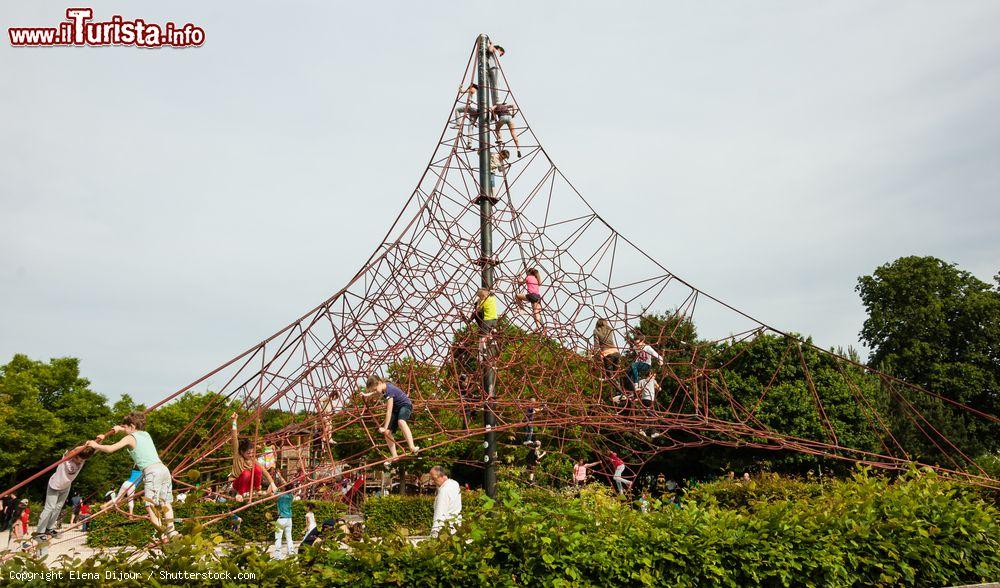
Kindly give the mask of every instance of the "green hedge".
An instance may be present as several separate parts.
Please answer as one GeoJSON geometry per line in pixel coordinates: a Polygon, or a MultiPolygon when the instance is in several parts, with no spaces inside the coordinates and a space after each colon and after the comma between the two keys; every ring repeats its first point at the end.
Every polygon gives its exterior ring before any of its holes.
{"type": "Polygon", "coordinates": [[[433,519],[434,497],[425,495],[390,495],[378,497],[369,497],[364,504],[365,532],[369,537],[380,537],[398,530],[407,535],[423,535],[429,533],[433,519]]]}
{"type": "Polygon", "coordinates": [[[603,488],[589,487],[576,499],[546,497],[536,501],[537,492],[503,488],[500,506],[468,500],[462,532],[457,537],[425,542],[413,550],[387,544],[355,549],[350,558],[327,561],[345,584],[348,578],[363,578],[359,585],[403,584],[518,585],[743,586],[766,585],[824,586],[950,585],[995,580],[1000,576],[1000,512],[963,487],[926,472],[914,472],[896,481],[862,472],[851,479],[824,484],[823,492],[787,499],[755,500],[742,510],[688,501],[683,508],[655,504],[653,513],[641,514],[603,488]],[[371,570],[371,578],[362,577],[362,570],[371,570]]]}
{"type": "MultiPolygon", "coordinates": [[[[826,483],[819,495],[786,499],[757,500],[737,509],[686,499],[682,508],[655,504],[652,512],[643,514],[596,484],[583,490],[579,498],[536,490],[524,491],[507,482],[499,489],[497,502],[477,495],[466,496],[463,525],[457,535],[428,540],[412,548],[403,537],[389,533],[379,540],[352,543],[349,552],[330,542],[290,560],[273,561],[256,548],[237,546],[219,554],[212,538],[195,535],[172,542],[148,557],[129,562],[127,554],[106,554],[67,564],[77,571],[130,571],[140,575],[137,579],[113,582],[115,586],[147,586],[147,574],[165,571],[255,573],[254,585],[281,586],[553,586],[941,586],[995,581],[1000,575],[1000,512],[967,488],[926,472],[913,472],[895,480],[862,472],[851,479],[826,483]]],[[[430,505],[429,497],[394,497],[375,499],[384,520],[401,520],[430,505]]],[[[46,570],[42,563],[17,557],[0,565],[0,577],[29,585],[76,586],[66,575],[45,585],[45,580],[25,581],[11,573],[46,570]]],[[[159,585],[220,585],[218,578],[199,581],[159,581],[159,585]]]]}
{"type": "Polygon", "coordinates": [[[784,477],[771,473],[763,473],[746,482],[740,478],[731,480],[724,478],[710,482],[693,485],[685,492],[684,499],[701,504],[733,509],[747,509],[760,502],[771,502],[783,500],[812,500],[823,494],[825,485],[816,481],[790,477],[784,477]]]}
{"type": "MultiPolygon", "coordinates": [[[[114,511],[94,518],[87,536],[87,544],[92,547],[105,547],[130,545],[143,546],[149,543],[154,533],[152,525],[147,520],[132,520],[114,511]]],[[[243,520],[237,538],[253,541],[273,541],[274,525],[277,517],[277,508],[274,500],[250,507],[237,513],[243,520]]],[[[215,503],[198,502],[191,504],[174,505],[175,519],[181,519],[178,528],[182,533],[191,533],[201,526],[201,521],[185,519],[228,513],[242,504],[237,502],[215,503]]],[[[341,516],[346,512],[346,505],[339,502],[313,501],[317,524],[321,524],[325,519],[341,516]]],[[[295,540],[300,540],[305,528],[305,501],[297,500],[293,502],[293,532],[295,540]]],[[[220,533],[229,537],[230,520],[228,516],[208,527],[210,533],[220,533]]],[[[135,514],[145,513],[137,501],[135,514]]]]}

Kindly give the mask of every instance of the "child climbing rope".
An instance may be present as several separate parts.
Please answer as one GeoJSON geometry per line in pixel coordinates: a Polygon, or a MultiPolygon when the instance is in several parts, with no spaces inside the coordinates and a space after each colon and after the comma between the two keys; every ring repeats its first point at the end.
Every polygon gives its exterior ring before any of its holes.
{"type": "Polygon", "coordinates": [[[599,461],[587,463],[581,458],[573,466],[573,485],[578,488],[586,483],[589,468],[599,465],[599,461]]]}
{"type": "Polygon", "coordinates": [[[509,166],[508,162],[510,154],[508,150],[504,149],[490,155],[490,166],[489,195],[492,200],[497,201],[497,187],[502,181],[502,175],[505,173],[509,166]]]}
{"type": "Polygon", "coordinates": [[[516,108],[512,105],[501,103],[494,106],[492,110],[497,119],[495,130],[495,135],[497,143],[502,147],[501,136],[501,129],[505,126],[508,130],[515,146],[516,154],[519,159],[522,156],[516,131],[513,122],[513,118],[516,114],[516,108]]]}
{"type": "Polygon", "coordinates": [[[594,346],[594,350],[601,362],[603,378],[612,382],[618,373],[621,356],[615,341],[614,332],[609,321],[603,318],[597,320],[593,334],[594,346]]]}
{"type": "Polygon", "coordinates": [[[522,444],[530,446],[535,443],[534,435],[535,431],[534,422],[534,418],[537,410],[545,410],[546,406],[543,402],[540,405],[536,397],[532,397],[529,402],[525,412],[525,440],[522,444]]]}
{"type": "Polygon", "coordinates": [[[647,376],[651,370],[653,358],[662,362],[661,356],[647,343],[644,337],[640,335],[636,338],[634,346],[636,350],[636,359],[632,364],[630,370],[630,376],[631,382],[637,386],[639,381],[647,376]]]}
{"type": "Polygon", "coordinates": [[[479,343],[479,352],[485,352],[487,339],[490,337],[497,324],[498,315],[497,300],[495,296],[491,294],[489,290],[485,288],[480,288],[477,292],[477,298],[475,310],[469,320],[476,322],[480,334],[479,343]]]}
{"type": "Polygon", "coordinates": [[[525,459],[525,465],[529,475],[528,474],[529,483],[533,483],[535,478],[535,471],[538,463],[547,453],[544,451],[540,450],[541,445],[541,441],[535,441],[533,445],[529,447],[529,449],[525,459]]]}
{"type": "Polygon", "coordinates": [[[461,373],[458,378],[458,384],[459,394],[463,407],[463,415],[465,428],[467,429],[471,427],[476,415],[477,400],[473,389],[472,378],[467,373],[461,373]]]}
{"type": "Polygon", "coordinates": [[[526,271],[525,278],[525,288],[526,292],[517,294],[515,298],[518,304],[521,305],[525,302],[529,302],[532,307],[534,319],[537,327],[542,329],[541,308],[540,283],[540,275],[537,268],[530,268],[526,271]]]}
{"type": "Polygon", "coordinates": [[[374,375],[367,378],[366,385],[367,393],[361,394],[366,397],[379,393],[387,402],[384,424],[377,429],[383,434],[389,447],[391,455],[394,460],[398,458],[394,433],[398,428],[402,431],[411,452],[416,455],[419,451],[419,447],[415,446],[412,434],[408,424],[413,412],[413,405],[408,395],[392,383],[387,382],[374,375]]]}
{"type": "Polygon", "coordinates": [[[623,494],[623,484],[631,488],[632,484],[630,480],[624,478],[623,475],[625,468],[625,462],[618,456],[616,452],[611,451],[608,458],[613,469],[613,480],[617,488],[618,494],[623,494]]]}
{"type": "Polygon", "coordinates": [[[274,493],[276,489],[275,482],[268,470],[261,465],[253,456],[254,446],[250,439],[240,439],[238,435],[238,415],[235,411],[231,417],[232,421],[231,442],[233,454],[232,471],[233,480],[232,484],[237,499],[251,500],[253,493],[261,489],[263,479],[267,479],[269,483],[269,492],[274,493]]]}
{"type": "MultiPolygon", "coordinates": [[[[640,401],[646,417],[653,416],[655,404],[656,395],[660,388],[659,383],[655,375],[650,373],[644,378],[640,380],[637,386],[640,396],[640,401]]],[[[649,428],[644,430],[640,430],[640,434],[644,436],[650,436],[653,438],[657,438],[661,435],[649,428]]]]}
{"type": "MultiPolygon", "coordinates": [[[[463,90],[459,87],[461,95],[457,101],[462,105],[455,109],[455,123],[453,128],[459,129],[459,137],[465,137],[465,132],[466,120],[468,120],[470,129],[478,124],[479,112],[477,99],[478,85],[472,82],[468,87],[463,90]]],[[[465,141],[467,149],[471,149],[473,144],[466,138],[465,141]]]]}
{"type": "Polygon", "coordinates": [[[58,465],[49,479],[46,491],[44,505],[36,526],[35,536],[44,534],[55,535],[59,515],[65,503],[73,482],[82,470],[86,460],[95,454],[93,449],[84,445],[75,448],[64,454],[63,458],[70,457],[58,465]]]}
{"type": "Polygon", "coordinates": [[[148,517],[151,522],[160,532],[163,539],[167,540],[180,535],[174,529],[172,502],[172,479],[170,471],[161,461],[149,433],[145,431],[146,421],[145,413],[133,412],[124,418],[121,425],[113,427],[112,434],[124,432],[125,436],[117,442],[110,445],[102,445],[103,435],[98,436],[96,440],[87,441],[87,446],[103,453],[114,453],[126,447],[137,468],[142,471],[143,481],[145,486],[144,495],[148,517]]]}
{"type": "Polygon", "coordinates": [[[130,473],[129,477],[120,487],[116,495],[113,491],[109,502],[117,504],[121,500],[122,496],[128,496],[128,511],[131,516],[134,510],[134,494],[142,479],[142,471],[134,467],[130,473]]]}
{"type": "Polygon", "coordinates": [[[500,74],[499,68],[498,59],[504,55],[505,51],[503,47],[499,45],[494,45],[491,40],[487,46],[487,51],[486,62],[490,96],[494,105],[500,103],[499,96],[498,86],[500,74]]]}

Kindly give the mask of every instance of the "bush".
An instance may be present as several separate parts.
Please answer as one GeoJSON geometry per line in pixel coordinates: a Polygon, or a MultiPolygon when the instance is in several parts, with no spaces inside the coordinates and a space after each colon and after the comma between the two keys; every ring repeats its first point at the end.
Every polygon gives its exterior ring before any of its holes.
{"type": "MultiPolygon", "coordinates": [[[[928,472],[914,471],[895,480],[860,472],[851,479],[826,483],[821,494],[750,501],[742,508],[724,508],[711,501],[686,501],[683,508],[656,504],[649,514],[640,513],[601,486],[586,487],[577,497],[502,484],[496,502],[481,495],[467,496],[460,533],[427,540],[413,547],[403,537],[388,533],[380,540],[351,543],[350,550],[340,549],[334,541],[304,551],[296,560],[273,561],[253,549],[240,548],[220,556],[213,539],[194,535],[171,543],[149,557],[131,563],[125,554],[99,556],[69,564],[73,569],[134,571],[143,574],[139,581],[114,583],[129,586],[145,585],[146,574],[162,570],[251,572],[258,575],[253,584],[279,586],[524,586],[759,586],[931,586],[987,582],[1000,577],[1000,513],[967,488],[928,472]]],[[[373,498],[372,515],[399,522],[431,504],[427,496],[373,498]]],[[[1,577],[26,569],[45,569],[38,562],[17,558],[0,565],[1,577]]],[[[165,585],[199,585],[200,582],[159,582],[165,585]]],[[[218,585],[219,581],[202,581],[200,585],[218,585]]],[[[64,578],[53,585],[70,585],[64,578]]]]}
{"type": "Polygon", "coordinates": [[[784,477],[771,473],[764,473],[747,481],[740,479],[720,479],[710,482],[693,485],[685,492],[685,499],[704,505],[711,505],[723,508],[736,509],[746,509],[759,502],[769,502],[783,500],[802,500],[818,498],[823,493],[824,487],[822,483],[791,477],[784,477]]]}
{"type": "Polygon", "coordinates": [[[365,531],[368,536],[377,537],[385,536],[397,530],[401,531],[406,535],[421,535],[429,533],[433,517],[434,497],[422,495],[390,495],[378,497],[369,497],[364,504],[365,531]]]}
{"type": "MultiPolygon", "coordinates": [[[[211,531],[240,539],[254,541],[273,541],[274,526],[277,516],[276,506],[273,500],[250,507],[237,513],[243,520],[238,534],[234,537],[229,533],[230,521],[229,513],[243,504],[236,502],[201,502],[178,504],[174,506],[175,519],[179,519],[178,529],[185,535],[199,530],[205,518],[215,515],[227,515],[209,527],[211,531]]],[[[92,547],[143,546],[149,543],[153,536],[154,527],[147,520],[131,520],[126,516],[113,511],[92,519],[87,537],[87,544],[92,547]]],[[[341,516],[346,512],[346,505],[339,502],[312,501],[315,507],[314,511],[318,525],[326,519],[341,516]]],[[[305,527],[305,500],[295,500],[293,504],[293,530],[298,540],[305,527]]],[[[136,514],[145,514],[140,500],[136,500],[136,514]]]]}
{"type": "Polygon", "coordinates": [[[1000,513],[964,487],[925,472],[913,472],[895,481],[861,472],[852,479],[827,483],[820,491],[804,481],[764,481],[765,489],[738,508],[719,507],[717,501],[688,501],[683,509],[654,503],[654,511],[643,515],[602,487],[587,487],[577,499],[502,484],[498,504],[484,498],[467,500],[463,527],[458,535],[427,541],[412,549],[400,543],[357,544],[349,557],[338,556],[321,564],[338,578],[353,578],[362,585],[582,585],[694,586],[799,585],[806,586],[947,585],[990,580],[1000,576],[1000,513]]]}

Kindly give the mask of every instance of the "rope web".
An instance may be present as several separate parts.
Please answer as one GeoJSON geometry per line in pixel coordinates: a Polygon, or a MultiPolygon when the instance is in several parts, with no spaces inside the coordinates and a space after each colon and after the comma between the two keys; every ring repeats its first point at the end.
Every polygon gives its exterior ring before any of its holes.
{"type": "MultiPolygon", "coordinates": [[[[507,105],[512,124],[499,126],[493,113],[490,131],[494,151],[508,150],[510,157],[498,167],[493,218],[494,259],[480,258],[479,159],[474,96],[463,90],[475,81],[476,52],[472,52],[441,137],[419,182],[382,242],[345,287],[270,337],[154,405],[150,411],[210,381],[219,398],[159,452],[175,477],[175,493],[194,484],[186,474],[197,469],[201,483],[223,483],[231,467],[229,412],[240,406],[239,436],[252,439],[258,456],[267,445],[283,455],[294,452],[299,487],[321,492],[337,477],[379,472],[390,460],[379,427],[385,415],[384,402],[358,394],[366,377],[375,373],[393,382],[409,394],[415,406],[411,426],[422,454],[444,456],[451,445],[483,438],[481,371],[488,362],[496,371],[494,409],[500,443],[519,445],[529,424],[549,454],[582,447],[600,458],[615,450],[634,472],[662,452],[708,445],[790,451],[898,470],[917,463],[992,489],[1000,486],[918,408],[928,403],[992,426],[1000,419],[872,369],[757,320],[688,284],[641,250],[601,218],[550,159],[520,109],[502,70],[493,104],[507,105]],[[804,391],[803,415],[817,424],[814,436],[798,437],[766,424],[760,415],[769,395],[788,393],[790,381],[804,391]],[[768,335],[782,339],[782,350],[758,370],[756,398],[734,395],[729,367],[741,362],[755,340],[768,335]],[[651,407],[640,403],[630,373],[634,352],[629,344],[641,330],[662,359],[652,372],[661,389],[651,407]],[[469,323],[484,263],[493,264],[500,325],[480,350],[478,329],[469,323]],[[941,453],[940,463],[920,463],[892,433],[885,407],[890,406],[941,453]],[[593,334],[598,318],[610,322],[620,354],[619,364],[606,369],[594,352],[593,334]],[[517,305],[528,267],[540,270],[542,299],[539,325],[529,305],[517,305]],[[852,395],[852,414],[830,414],[826,408],[832,388],[852,395]],[[272,433],[262,429],[262,417],[275,409],[295,415],[292,423],[272,433]],[[854,447],[849,440],[859,428],[873,433],[877,447],[854,447]],[[692,339],[690,324],[720,331],[707,339],[692,339]],[[825,366],[823,382],[813,376],[818,364],[825,366]],[[659,321],[647,318],[646,312],[665,312],[659,321]]],[[[236,512],[270,496],[232,505],[236,512]]],[[[228,515],[212,515],[206,524],[228,515]]]]}

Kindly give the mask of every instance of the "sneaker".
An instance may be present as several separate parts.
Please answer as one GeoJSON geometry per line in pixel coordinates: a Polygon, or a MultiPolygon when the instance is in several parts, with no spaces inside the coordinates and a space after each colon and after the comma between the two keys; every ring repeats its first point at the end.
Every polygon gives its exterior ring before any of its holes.
{"type": "Polygon", "coordinates": [[[655,438],[654,439],[662,436],[661,433],[657,432],[656,432],[651,435],[651,438],[655,438]]]}
{"type": "Polygon", "coordinates": [[[649,437],[648,436],[646,432],[641,430],[640,432],[639,432],[641,436],[645,437],[649,437]]]}

